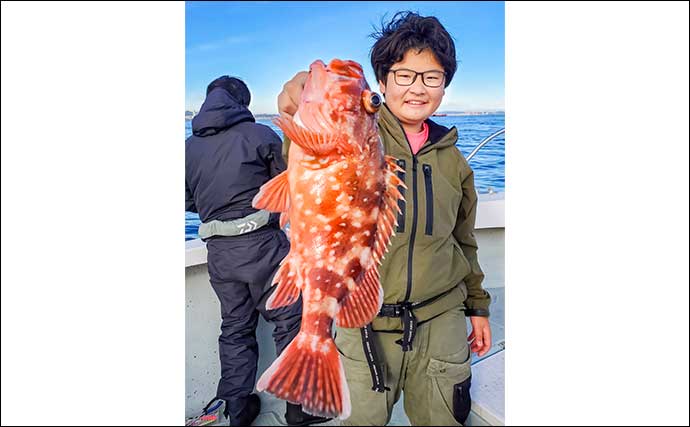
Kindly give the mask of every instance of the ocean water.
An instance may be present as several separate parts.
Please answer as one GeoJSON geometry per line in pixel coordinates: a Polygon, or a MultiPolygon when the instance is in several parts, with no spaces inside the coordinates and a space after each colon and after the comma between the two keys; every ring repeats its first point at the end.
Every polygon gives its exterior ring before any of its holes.
{"type": "MultiPolygon", "coordinates": [[[[468,162],[474,171],[476,189],[479,194],[505,191],[505,144],[504,133],[488,143],[468,162]]],[[[437,123],[449,128],[455,126],[458,130],[459,140],[456,145],[463,155],[467,156],[484,138],[505,127],[505,114],[486,114],[484,115],[447,116],[431,118],[437,123]]],[[[197,234],[200,221],[197,213],[185,212],[185,240],[198,238],[197,234]]],[[[282,131],[267,118],[258,118],[257,122],[271,127],[282,139],[283,135],[282,131]]],[[[191,121],[185,121],[185,139],[192,134],[191,121]]]]}

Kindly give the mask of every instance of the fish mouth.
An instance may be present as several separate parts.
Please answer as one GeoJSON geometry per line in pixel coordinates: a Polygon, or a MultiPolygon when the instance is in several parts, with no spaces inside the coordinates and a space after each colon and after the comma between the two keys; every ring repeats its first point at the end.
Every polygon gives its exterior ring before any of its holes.
{"type": "Polygon", "coordinates": [[[323,61],[319,60],[315,60],[310,66],[309,85],[315,89],[321,89],[325,87],[327,76],[328,71],[326,66],[323,61]]]}
{"type": "Polygon", "coordinates": [[[325,71],[327,67],[326,67],[325,63],[321,60],[315,60],[310,66],[310,72],[314,72],[317,70],[321,71],[325,71]]]}
{"type": "Polygon", "coordinates": [[[315,132],[332,133],[339,123],[344,123],[344,115],[358,113],[362,108],[362,91],[368,87],[364,78],[362,68],[358,63],[350,60],[332,59],[328,65],[321,60],[315,60],[310,64],[308,76],[301,97],[301,101],[298,110],[299,116],[297,125],[310,129],[315,132]]]}

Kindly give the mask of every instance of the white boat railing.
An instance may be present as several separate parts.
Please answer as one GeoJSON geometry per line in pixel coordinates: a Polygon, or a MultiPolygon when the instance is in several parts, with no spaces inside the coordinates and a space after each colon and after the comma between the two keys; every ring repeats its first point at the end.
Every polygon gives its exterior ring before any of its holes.
{"type": "Polygon", "coordinates": [[[505,133],[505,128],[503,128],[487,137],[476,146],[471,153],[467,156],[466,160],[469,162],[480,149],[485,145],[496,137],[500,135],[505,133]]]}

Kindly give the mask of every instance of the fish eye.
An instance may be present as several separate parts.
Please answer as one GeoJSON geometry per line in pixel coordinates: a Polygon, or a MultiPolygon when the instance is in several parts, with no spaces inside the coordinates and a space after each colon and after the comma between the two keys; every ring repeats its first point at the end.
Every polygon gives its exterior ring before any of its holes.
{"type": "Polygon", "coordinates": [[[376,113],[382,105],[382,100],[379,94],[372,92],[366,89],[363,93],[363,102],[365,110],[370,113],[376,113]]]}
{"type": "Polygon", "coordinates": [[[376,93],[372,93],[370,97],[370,102],[371,106],[378,109],[381,105],[381,97],[376,93]]]}

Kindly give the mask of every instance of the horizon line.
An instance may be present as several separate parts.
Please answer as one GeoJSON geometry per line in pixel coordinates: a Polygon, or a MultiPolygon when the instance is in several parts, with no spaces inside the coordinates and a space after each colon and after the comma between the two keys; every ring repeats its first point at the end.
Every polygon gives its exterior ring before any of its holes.
{"type": "MultiPolygon", "coordinates": [[[[432,116],[440,114],[446,114],[469,113],[505,113],[505,109],[474,109],[470,110],[447,110],[437,111],[432,114],[432,116]]],[[[279,116],[279,113],[259,113],[251,112],[255,116],[279,116]]],[[[185,116],[187,112],[198,113],[198,110],[193,110],[185,109],[185,116]]]]}

